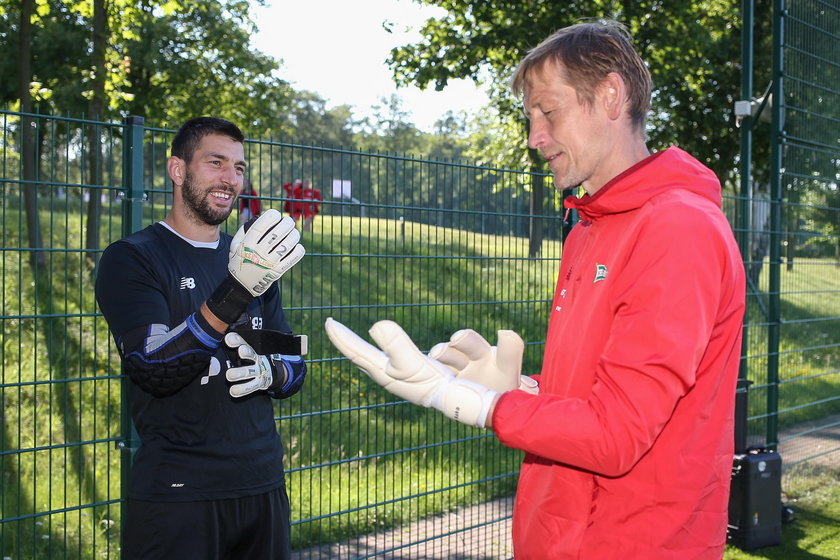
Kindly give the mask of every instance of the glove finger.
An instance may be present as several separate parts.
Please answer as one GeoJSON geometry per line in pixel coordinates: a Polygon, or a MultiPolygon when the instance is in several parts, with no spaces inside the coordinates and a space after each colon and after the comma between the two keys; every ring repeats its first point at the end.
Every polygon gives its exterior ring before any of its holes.
{"type": "Polygon", "coordinates": [[[256,378],[259,372],[259,367],[252,365],[250,366],[245,366],[233,368],[229,368],[226,372],[225,376],[228,381],[235,382],[252,379],[256,378]]]}
{"type": "Polygon", "coordinates": [[[251,381],[246,383],[238,384],[231,386],[229,390],[230,396],[238,398],[252,393],[255,391],[260,389],[259,384],[259,380],[255,379],[251,381]]]}
{"type": "Polygon", "coordinates": [[[224,340],[225,344],[230,348],[236,348],[241,346],[247,344],[245,340],[237,333],[233,332],[229,332],[225,335],[224,340]]]}
{"type": "Polygon", "coordinates": [[[240,359],[254,361],[252,362],[256,363],[259,357],[254,348],[246,343],[238,347],[238,354],[240,359]]]}
{"type": "Polygon", "coordinates": [[[277,219],[280,215],[275,209],[273,216],[275,221],[262,224],[263,229],[255,232],[254,228],[258,225],[262,217],[249,230],[244,239],[244,243],[258,252],[263,258],[276,263],[297,245],[300,239],[300,234],[295,227],[295,221],[288,216],[277,219]]]}
{"type": "Polygon", "coordinates": [[[478,333],[471,329],[464,329],[458,331],[452,335],[450,345],[465,354],[467,360],[472,361],[478,360],[484,358],[492,352],[492,345],[478,333]]]}
{"type": "Polygon", "coordinates": [[[272,269],[276,274],[278,279],[302,259],[305,254],[305,250],[303,246],[297,243],[291,250],[291,251],[282,256],[272,268],[272,269]]]}
{"type": "Polygon", "coordinates": [[[470,362],[469,358],[462,352],[455,348],[453,348],[451,343],[439,343],[431,348],[429,352],[430,357],[457,371],[464,369],[470,362]]]}
{"type": "Polygon", "coordinates": [[[523,391],[533,394],[539,394],[539,389],[538,382],[534,379],[528,376],[520,375],[518,388],[523,391]]]}
{"type": "Polygon", "coordinates": [[[499,369],[508,372],[513,372],[517,375],[521,374],[522,361],[524,350],[524,342],[518,334],[511,330],[499,330],[498,335],[496,355],[496,359],[499,369]]]}
{"type": "Polygon", "coordinates": [[[325,330],[329,339],[336,348],[375,381],[381,385],[387,384],[391,379],[385,372],[388,362],[388,357],[378,348],[368,343],[347,327],[330,317],[325,320],[325,330]]]}
{"type": "MultiPolygon", "coordinates": [[[[422,354],[406,332],[396,322],[385,320],[374,324],[369,331],[371,336],[388,357],[388,372],[392,378],[409,381],[430,362],[439,365],[435,360],[431,360],[422,354]]],[[[451,375],[450,371],[444,367],[447,373],[451,375]]]]}
{"type": "Polygon", "coordinates": [[[231,242],[229,252],[229,259],[232,259],[238,247],[242,242],[245,235],[245,226],[243,225],[238,229],[231,242]]]}
{"type": "Polygon", "coordinates": [[[439,359],[439,355],[440,356],[445,354],[450,345],[449,343],[442,343],[435,344],[429,351],[429,356],[435,359],[439,359]]]}
{"type": "MultiPolygon", "coordinates": [[[[260,243],[265,237],[266,233],[275,229],[283,221],[283,217],[281,213],[274,209],[269,209],[255,220],[244,234],[242,241],[250,246],[254,246],[260,243]]],[[[280,228],[285,230],[285,227],[280,228]]]]}
{"type": "MultiPolygon", "coordinates": [[[[282,222],[283,218],[281,214],[275,209],[269,209],[250,224],[248,230],[244,232],[244,225],[240,228],[243,233],[239,245],[234,244],[232,239],[231,251],[239,251],[240,257],[243,261],[251,261],[261,266],[264,266],[263,260],[267,257],[267,250],[259,244],[266,238],[268,232],[272,231],[282,222]]],[[[271,236],[272,241],[277,235],[276,233],[271,236]]]]}
{"type": "Polygon", "coordinates": [[[281,258],[285,256],[292,249],[297,246],[300,240],[300,232],[294,226],[294,220],[287,216],[283,220],[276,229],[281,230],[277,232],[281,237],[272,244],[268,246],[268,251],[270,255],[277,255],[281,258]],[[286,231],[285,235],[281,232],[286,231]]]}

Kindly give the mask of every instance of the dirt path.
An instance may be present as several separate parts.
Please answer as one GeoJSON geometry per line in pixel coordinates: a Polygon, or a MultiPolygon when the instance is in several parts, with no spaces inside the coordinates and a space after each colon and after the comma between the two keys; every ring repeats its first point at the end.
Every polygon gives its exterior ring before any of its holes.
{"type": "Polygon", "coordinates": [[[510,519],[513,501],[511,497],[463,509],[415,522],[395,530],[359,537],[343,543],[324,546],[293,552],[291,560],[344,560],[373,557],[390,560],[404,559],[421,560],[487,560],[508,559],[514,557],[510,540],[510,519]]]}
{"type": "Polygon", "coordinates": [[[806,461],[809,466],[828,468],[840,470],[840,413],[816,421],[806,422],[780,432],[778,450],[783,460],[784,468],[794,467],[806,461]]]}

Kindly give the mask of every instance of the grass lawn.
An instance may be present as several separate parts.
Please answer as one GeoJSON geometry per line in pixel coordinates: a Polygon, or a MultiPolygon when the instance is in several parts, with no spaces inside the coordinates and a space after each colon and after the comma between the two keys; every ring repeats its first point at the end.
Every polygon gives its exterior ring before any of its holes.
{"type": "Polygon", "coordinates": [[[745,560],[760,559],[783,560],[840,560],[840,468],[817,476],[799,478],[789,486],[786,504],[794,510],[793,522],[783,525],[781,543],[776,546],[747,551],[728,546],[724,556],[724,560],[745,560]]]}

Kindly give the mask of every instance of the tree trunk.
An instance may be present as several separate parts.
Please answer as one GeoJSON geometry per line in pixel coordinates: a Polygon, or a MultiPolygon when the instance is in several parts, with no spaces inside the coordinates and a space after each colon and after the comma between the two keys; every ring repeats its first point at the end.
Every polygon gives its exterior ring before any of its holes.
{"type": "Polygon", "coordinates": [[[18,92],[21,108],[21,112],[25,114],[21,119],[21,132],[22,188],[26,216],[30,253],[29,261],[31,266],[46,265],[46,254],[37,250],[43,247],[37,201],[37,191],[34,182],[37,177],[35,144],[37,122],[26,114],[32,113],[32,103],[30,91],[31,69],[32,16],[34,8],[34,0],[22,0],[20,17],[18,63],[18,92]]]}
{"type": "MultiPolygon", "coordinates": [[[[95,261],[95,253],[99,248],[99,237],[101,210],[101,198],[103,179],[102,165],[100,164],[101,154],[101,133],[99,124],[91,124],[88,129],[88,164],[90,184],[86,226],[86,247],[88,260],[95,261]]],[[[92,121],[101,121],[104,115],[105,99],[106,64],[106,53],[108,33],[107,24],[107,16],[105,0],[94,0],[93,4],[94,8],[92,26],[92,50],[91,61],[94,73],[92,84],[93,93],[89,107],[89,116],[92,121]]]]}
{"type": "MultiPolygon", "coordinates": [[[[543,223],[543,192],[544,178],[536,175],[531,175],[531,196],[529,206],[529,258],[535,258],[540,253],[543,237],[543,233],[542,229],[543,223]]],[[[537,150],[532,149],[528,149],[531,171],[536,174],[540,169],[543,162],[537,150]]],[[[530,122],[526,120],[524,126],[526,140],[529,136],[530,130],[530,122]]]]}

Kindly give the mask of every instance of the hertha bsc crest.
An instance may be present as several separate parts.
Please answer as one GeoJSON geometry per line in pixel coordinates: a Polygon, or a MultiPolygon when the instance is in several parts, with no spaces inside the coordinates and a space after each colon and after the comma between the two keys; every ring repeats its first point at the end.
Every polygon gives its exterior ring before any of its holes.
{"type": "Polygon", "coordinates": [[[596,273],[594,278],[593,283],[597,283],[598,282],[606,279],[608,272],[608,268],[604,265],[596,263],[596,273]]]}

